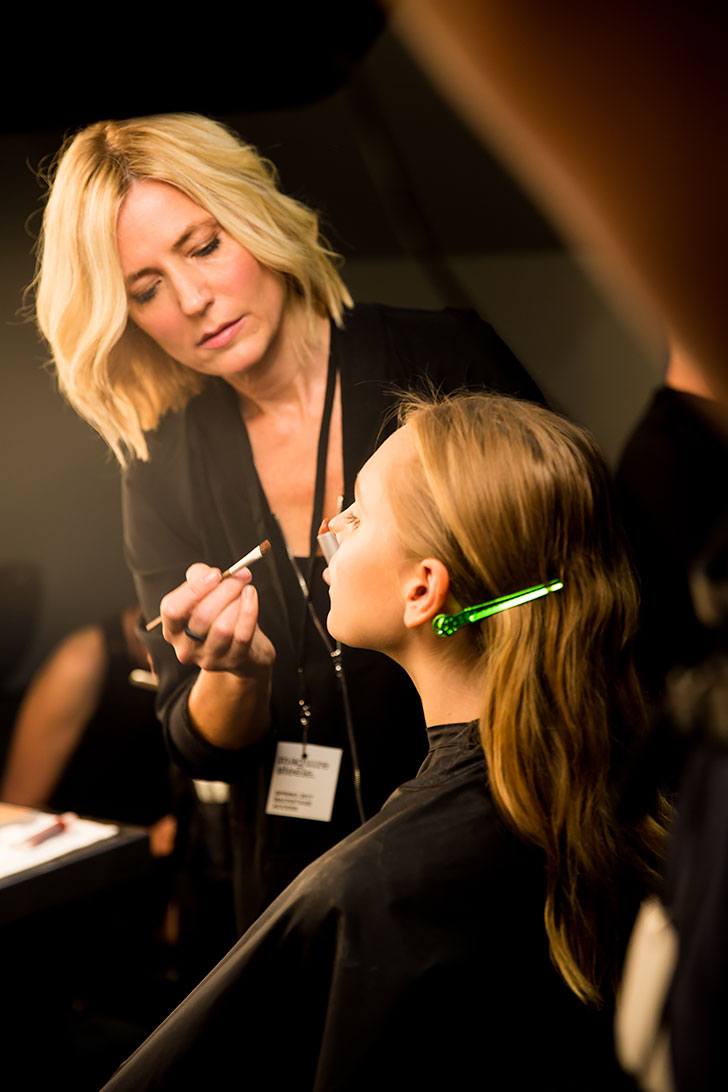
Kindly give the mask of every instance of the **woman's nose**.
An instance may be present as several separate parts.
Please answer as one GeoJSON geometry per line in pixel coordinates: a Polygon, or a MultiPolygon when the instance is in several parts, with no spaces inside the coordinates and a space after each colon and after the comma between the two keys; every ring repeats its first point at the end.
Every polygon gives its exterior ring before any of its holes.
{"type": "Polygon", "coordinates": [[[213,294],[205,279],[199,276],[187,275],[177,277],[176,292],[181,310],[188,315],[194,315],[204,312],[212,301],[213,294]]]}

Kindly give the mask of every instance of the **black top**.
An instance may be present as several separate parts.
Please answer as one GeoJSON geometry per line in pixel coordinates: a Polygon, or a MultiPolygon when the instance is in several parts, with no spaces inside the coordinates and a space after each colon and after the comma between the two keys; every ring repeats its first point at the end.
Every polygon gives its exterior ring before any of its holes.
{"type": "Polygon", "coordinates": [[[642,614],[638,659],[648,683],[659,692],[670,667],[699,663],[711,647],[715,637],[697,619],[690,594],[689,571],[707,545],[718,522],[728,511],[728,439],[717,423],[713,402],[663,386],[655,392],[652,401],[629,439],[618,465],[617,482],[623,515],[641,584],[642,614]]]}
{"type": "MultiPolygon", "coordinates": [[[[312,717],[309,742],[344,748],[332,820],[328,823],[264,814],[277,740],[300,740],[295,644],[303,605],[300,590],[260,486],[234,388],[215,377],[181,412],[167,415],[149,438],[150,462],[132,464],[124,479],[124,517],[127,554],[146,617],[156,616],[162,596],[182,581],[187,567],[199,559],[224,568],[265,538],[274,543],[272,553],[252,570],[260,599],[260,626],[276,647],[271,706],[271,729],[263,743],[235,752],[211,747],[193,728],[187,715],[187,699],[197,668],[180,665],[158,629],[147,642],[160,677],[158,708],[173,757],[193,777],[231,781],[238,916],[244,928],[305,865],[357,826],[351,763],[341,702],[328,653],[311,625],[307,632],[305,659],[312,717]]],[[[362,304],[347,314],[344,331],[332,326],[332,353],[337,353],[341,379],[345,505],[352,500],[354,475],[393,426],[380,429],[395,387],[408,389],[425,379],[446,390],[474,386],[541,400],[539,391],[495,332],[473,312],[425,312],[362,304]]],[[[375,652],[344,648],[343,657],[350,692],[366,815],[373,814],[396,786],[414,774],[425,751],[425,737],[420,705],[410,681],[395,664],[375,652]]]]}
{"type": "Polygon", "coordinates": [[[375,817],[307,868],[271,906],[203,982],[130,1058],[105,1088],[110,1092],[231,1086],[349,1092],[360,1089],[463,1089],[471,1087],[590,1092],[625,1088],[613,1058],[610,1013],[587,1009],[571,994],[550,962],[543,922],[544,874],[541,852],[517,839],[500,819],[491,800],[476,724],[430,728],[428,755],[415,779],[403,784],[375,817]]]}
{"type": "Polygon", "coordinates": [[[98,623],[104,638],[106,665],[103,685],[97,705],[48,802],[50,809],[60,811],[72,810],[82,815],[148,826],[172,810],[172,795],[169,759],[155,712],[153,693],[130,685],[129,674],[135,665],[130,661],[119,615],[115,615],[98,623]]]}

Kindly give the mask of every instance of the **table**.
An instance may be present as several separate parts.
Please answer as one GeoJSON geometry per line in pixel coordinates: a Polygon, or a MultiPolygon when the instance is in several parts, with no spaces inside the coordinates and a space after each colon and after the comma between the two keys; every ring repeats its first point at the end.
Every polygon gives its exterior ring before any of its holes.
{"type": "Polygon", "coordinates": [[[0,928],[35,914],[42,914],[112,889],[135,879],[142,879],[149,868],[150,862],[147,831],[132,827],[121,827],[117,835],[12,875],[0,879],[0,928]]]}

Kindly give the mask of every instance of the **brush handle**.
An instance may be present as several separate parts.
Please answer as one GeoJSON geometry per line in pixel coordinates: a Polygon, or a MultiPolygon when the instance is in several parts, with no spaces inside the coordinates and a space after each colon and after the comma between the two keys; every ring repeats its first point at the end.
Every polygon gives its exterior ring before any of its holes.
{"type": "Polygon", "coordinates": [[[222,579],[235,574],[243,568],[254,563],[262,558],[263,554],[260,544],[222,573],[222,579]]]}
{"type": "MultiPolygon", "coordinates": [[[[230,577],[245,567],[251,565],[260,560],[270,549],[270,542],[265,540],[250,551],[221,574],[221,580],[230,577]]],[[[162,619],[161,614],[144,625],[146,632],[150,632],[162,623],[162,619]]]]}

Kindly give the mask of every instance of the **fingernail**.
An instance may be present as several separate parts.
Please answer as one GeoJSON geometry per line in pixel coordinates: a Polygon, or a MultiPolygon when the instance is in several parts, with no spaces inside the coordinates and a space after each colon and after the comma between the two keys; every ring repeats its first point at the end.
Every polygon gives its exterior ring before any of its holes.
{"type": "Polygon", "coordinates": [[[243,589],[243,595],[245,598],[247,604],[249,604],[253,601],[255,593],[253,586],[250,584],[243,589]]]}
{"type": "Polygon", "coordinates": [[[203,584],[208,585],[215,583],[219,581],[221,575],[219,570],[215,569],[210,572],[206,574],[203,580],[203,584]]]}

